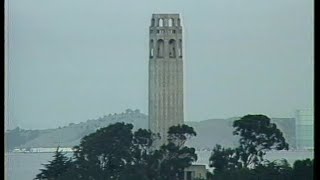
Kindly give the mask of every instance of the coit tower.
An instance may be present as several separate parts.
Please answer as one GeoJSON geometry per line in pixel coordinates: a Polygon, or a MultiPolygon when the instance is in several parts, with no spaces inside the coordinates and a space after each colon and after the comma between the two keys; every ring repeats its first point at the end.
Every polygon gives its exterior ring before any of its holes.
{"type": "Polygon", "coordinates": [[[149,29],[150,38],[149,45],[149,102],[148,112],[149,116],[149,128],[152,132],[160,134],[161,138],[160,143],[162,144],[166,143],[168,129],[172,126],[184,123],[183,90],[183,44],[181,20],[179,14],[152,14],[151,25],[149,29]]]}

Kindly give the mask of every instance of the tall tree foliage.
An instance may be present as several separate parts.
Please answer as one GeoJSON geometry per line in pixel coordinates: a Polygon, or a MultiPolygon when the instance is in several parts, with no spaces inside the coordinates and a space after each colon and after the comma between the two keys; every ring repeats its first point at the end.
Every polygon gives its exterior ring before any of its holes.
{"type": "Polygon", "coordinates": [[[47,164],[44,164],[45,169],[40,169],[41,172],[37,175],[35,179],[38,180],[57,180],[63,174],[71,167],[71,159],[65,156],[65,154],[61,151],[59,151],[59,147],[58,147],[53,157],[54,159],[47,164]]]}
{"type": "Polygon", "coordinates": [[[240,136],[239,142],[239,146],[236,150],[241,154],[239,154],[242,162],[245,167],[250,167],[248,166],[254,167],[264,161],[263,157],[267,151],[272,150],[288,150],[289,146],[284,137],[282,132],[277,128],[276,124],[272,123],[268,117],[264,115],[247,115],[238,120],[234,121],[233,126],[235,129],[233,133],[240,136]]]}
{"type": "Polygon", "coordinates": [[[220,145],[218,144],[213,150],[209,159],[209,165],[210,167],[214,167],[214,172],[215,174],[224,173],[222,172],[233,170],[237,168],[241,168],[243,166],[242,165],[239,161],[239,156],[235,149],[229,148],[224,148],[220,145]]]}
{"type": "Polygon", "coordinates": [[[92,178],[99,179],[103,177],[111,179],[119,179],[119,173],[124,169],[126,164],[133,162],[133,157],[131,156],[132,150],[132,141],[133,137],[132,130],[133,126],[131,124],[117,123],[104,128],[98,130],[94,133],[90,134],[82,139],[79,146],[75,147],[76,153],[75,152],[76,158],[79,162],[79,168],[83,169],[82,173],[86,176],[92,174],[92,178]]]}
{"type": "Polygon", "coordinates": [[[239,141],[239,146],[235,148],[224,148],[220,145],[218,145],[214,148],[209,160],[210,166],[215,168],[209,179],[222,180],[226,179],[241,180],[271,180],[300,180],[304,179],[308,180],[313,178],[313,164],[311,160],[295,161],[293,169],[285,159],[271,162],[263,158],[269,150],[287,150],[289,147],[281,131],[277,128],[276,124],[272,123],[268,117],[263,115],[247,115],[238,120],[234,121],[233,126],[235,129],[233,133],[236,135],[240,136],[239,141]]]}
{"type": "Polygon", "coordinates": [[[160,173],[161,179],[166,180],[173,180],[180,179],[183,174],[184,168],[191,166],[192,162],[197,161],[197,156],[195,153],[195,148],[185,146],[185,142],[192,137],[197,135],[192,127],[185,125],[176,125],[178,126],[173,126],[169,128],[168,135],[168,143],[160,147],[160,152],[161,156],[160,163],[160,173]]]}
{"type": "Polygon", "coordinates": [[[313,174],[314,165],[314,160],[306,159],[304,160],[298,160],[294,162],[293,167],[293,174],[292,179],[295,180],[310,180],[314,179],[313,174]]]}
{"type": "Polygon", "coordinates": [[[232,168],[232,169],[221,172],[215,173],[210,177],[209,176],[208,180],[240,180],[292,180],[292,168],[291,168],[286,160],[281,160],[279,161],[275,161],[271,162],[267,161],[262,165],[262,164],[258,165],[255,169],[250,169],[246,167],[238,168],[232,168]]]}
{"type": "Polygon", "coordinates": [[[187,125],[183,124],[184,125],[179,125],[170,127],[168,131],[168,141],[169,143],[173,143],[180,148],[184,145],[187,140],[197,135],[193,128],[187,125]]]}
{"type": "MultiPolygon", "coordinates": [[[[218,145],[214,148],[209,160],[210,166],[215,168],[214,172],[217,174],[225,172],[236,171],[237,169],[250,168],[254,169],[259,166],[268,164],[268,162],[264,161],[264,157],[267,151],[272,150],[279,150],[288,149],[288,144],[285,140],[281,131],[277,128],[276,124],[270,122],[270,120],[267,116],[261,115],[247,115],[238,120],[234,121],[233,125],[234,129],[233,134],[240,136],[239,141],[238,147],[234,148],[224,148],[220,145],[218,145]]],[[[243,170],[239,172],[243,173],[247,171],[243,170]]]]}
{"type": "MultiPolygon", "coordinates": [[[[68,168],[65,168],[55,180],[71,180],[69,179],[98,180],[112,179],[123,180],[129,179],[136,180],[175,180],[178,174],[182,173],[184,168],[190,166],[192,162],[197,159],[194,148],[184,146],[185,141],[189,138],[196,135],[193,129],[188,126],[183,125],[181,126],[171,127],[168,133],[168,144],[163,145],[160,149],[152,149],[153,143],[157,136],[148,130],[142,129],[132,132],[133,124],[117,123],[110,125],[84,137],[81,141],[79,145],[74,147],[74,159],[72,162],[68,161],[68,168]]],[[[53,166],[49,165],[46,172],[50,172],[55,170],[53,166]]],[[[49,176],[41,176],[45,179],[49,176]]]]}

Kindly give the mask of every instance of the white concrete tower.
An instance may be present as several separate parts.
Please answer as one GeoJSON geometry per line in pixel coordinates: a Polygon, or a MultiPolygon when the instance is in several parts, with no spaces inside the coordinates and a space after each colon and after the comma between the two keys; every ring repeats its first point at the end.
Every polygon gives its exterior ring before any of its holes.
{"type": "Polygon", "coordinates": [[[179,14],[153,14],[152,16],[150,30],[150,39],[149,46],[150,44],[149,75],[149,128],[152,132],[161,134],[161,144],[166,143],[168,129],[172,126],[184,123],[183,100],[183,65],[182,46],[183,42],[182,35],[182,28],[179,14]]]}

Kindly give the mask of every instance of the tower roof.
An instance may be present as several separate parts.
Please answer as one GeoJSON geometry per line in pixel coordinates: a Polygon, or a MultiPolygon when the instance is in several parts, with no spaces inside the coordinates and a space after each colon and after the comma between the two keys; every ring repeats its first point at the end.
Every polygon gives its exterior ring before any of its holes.
{"type": "Polygon", "coordinates": [[[179,18],[180,16],[180,14],[176,13],[163,13],[157,14],[159,13],[155,14],[152,14],[152,18],[179,18]]]}

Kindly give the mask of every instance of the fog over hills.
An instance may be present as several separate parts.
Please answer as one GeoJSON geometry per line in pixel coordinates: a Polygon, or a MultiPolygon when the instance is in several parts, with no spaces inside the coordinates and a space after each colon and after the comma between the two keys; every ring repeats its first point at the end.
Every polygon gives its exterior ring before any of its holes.
{"type": "MultiPolygon", "coordinates": [[[[138,110],[132,110],[128,109],[124,112],[119,114],[116,113],[101,117],[97,119],[89,120],[77,124],[71,123],[67,126],[54,129],[38,130],[25,130],[17,128],[13,130],[8,131],[5,133],[6,147],[7,150],[11,150],[15,148],[26,148],[49,147],[72,147],[79,144],[82,137],[94,132],[98,129],[109,125],[116,122],[132,123],[135,129],[141,128],[148,129],[148,116],[142,113],[138,110]]],[[[237,137],[232,134],[233,129],[232,124],[234,120],[239,119],[239,117],[224,119],[211,119],[197,122],[195,121],[184,122],[188,125],[193,127],[197,133],[197,136],[188,141],[187,145],[194,147],[197,149],[212,149],[216,144],[220,144],[224,146],[231,147],[235,146],[237,142],[237,137]]],[[[282,131],[284,135],[291,147],[294,147],[295,143],[294,137],[295,137],[294,118],[272,118],[272,119],[282,131]]]]}
{"type": "Polygon", "coordinates": [[[233,147],[237,141],[237,137],[233,136],[232,131],[233,131],[232,124],[233,120],[231,119],[209,119],[211,120],[206,120],[198,122],[186,122],[186,124],[193,127],[197,133],[197,136],[191,139],[187,142],[187,145],[189,145],[199,149],[209,149],[213,148],[216,144],[220,144],[224,146],[233,147]]]}

